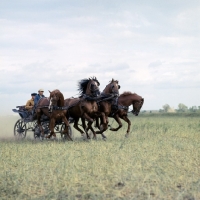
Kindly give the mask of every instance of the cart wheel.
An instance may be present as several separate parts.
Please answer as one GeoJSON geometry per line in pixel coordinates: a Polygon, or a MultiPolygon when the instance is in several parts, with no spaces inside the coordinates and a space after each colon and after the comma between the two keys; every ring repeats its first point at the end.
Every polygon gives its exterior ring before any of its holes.
{"type": "Polygon", "coordinates": [[[34,133],[34,138],[37,139],[41,139],[42,140],[46,138],[45,135],[46,137],[49,133],[50,132],[48,127],[49,125],[49,123],[47,122],[42,122],[41,124],[43,128],[44,132],[44,136],[42,138],[41,133],[41,132],[39,127],[37,123],[36,122],[35,127],[33,131],[34,133]]]}
{"type": "MultiPolygon", "coordinates": [[[[60,130],[61,138],[65,140],[66,139],[67,139],[65,134],[62,134],[62,133],[64,130],[66,126],[67,125],[63,124],[62,125],[60,130]]],[[[73,134],[71,126],[69,124],[68,128],[68,132],[70,136],[72,139],[73,141],[74,139],[74,134],[73,134]]]]}
{"type": "Polygon", "coordinates": [[[26,123],[21,119],[20,119],[15,123],[14,128],[14,135],[16,138],[23,139],[26,137],[27,130],[26,123]]]}
{"type": "Polygon", "coordinates": [[[33,131],[34,135],[34,139],[40,139],[40,134],[41,136],[40,130],[38,125],[36,123],[36,126],[35,126],[33,131]]]}

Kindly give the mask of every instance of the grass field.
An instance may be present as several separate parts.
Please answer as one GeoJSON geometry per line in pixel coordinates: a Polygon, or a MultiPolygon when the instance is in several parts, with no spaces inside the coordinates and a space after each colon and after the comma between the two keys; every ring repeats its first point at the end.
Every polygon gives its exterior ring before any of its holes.
{"type": "MultiPolygon", "coordinates": [[[[132,131],[129,138],[124,137],[127,127],[125,124],[120,131],[116,132],[106,131],[107,141],[103,141],[99,135],[97,141],[84,141],[76,131],[74,142],[50,141],[36,141],[30,138],[21,141],[12,139],[12,130],[17,117],[0,117],[0,125],[1,131],[0,138],[0,199],[32,199],[36,200],[43,199],[54,199],[58,200],[65,199],[139,199],[159,199],[196,200],[200,199],[200,116],[196,115],[181,115],[173,114],[169,115],[153,114],[142,114],[137,117],[131,117],[132,123],[132,131]]],[[[111,126],[117,126],[114,122],[111,126]]],[[[28,135],[32,135],[31,131],[28,135]]]]}

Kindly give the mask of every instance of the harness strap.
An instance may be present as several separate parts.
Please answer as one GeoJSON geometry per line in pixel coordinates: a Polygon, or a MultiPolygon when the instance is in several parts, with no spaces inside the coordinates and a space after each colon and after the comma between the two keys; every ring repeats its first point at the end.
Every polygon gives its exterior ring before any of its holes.
{"type": "Polygon", "coordinates": [[[69,106],[60,107],[56,106],[53,106],[53,110],[67,110],[73,107],[78,104],[81,100],[80,98],[80,100],[73,104],[69,106]]]}
{"type": "Polygon", "coordinates": [[[128,106],[118,105],[118,109],[121,109],[128,110],[129,107],[128,106]]]}
{"type": "Polygon", "coordinates": [[[50,106],[47,105],[45,106],[36,106],[36,109],[40,108],[38,109],[43,108],[48,108],[50,106]]]}

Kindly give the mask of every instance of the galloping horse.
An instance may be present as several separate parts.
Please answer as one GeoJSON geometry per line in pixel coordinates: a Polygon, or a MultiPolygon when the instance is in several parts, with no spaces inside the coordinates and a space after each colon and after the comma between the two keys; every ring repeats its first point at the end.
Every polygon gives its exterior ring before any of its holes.
{"type": "MultiPolygon", "coordinates": [[[[99,88],[100,83],[99,82],[95,77],[92,78],[80,80],[78,84],[78,89],[80,93],[80,97],[78,98],[71,98],[65,99],[65,106],[68,107],[67,117],[72,117],[74,120],[74,128],[77,129],[83,136],[84,132],[78,127],[78,123],[80,117],[81,119],[84,130],[86,130],[86,129],[85,120],[86,118],[89,122],[89,126],[94,121],[92,117],[96,117],[98,113],[98,107],[97,103],[92,99],[97,99],[100,93],[99,88]]],[[[87,130],[86,133],[88,139],[90,138],[87,132],[87,130]]]]}
{"type": "Polygon", "coordinates": [[[120,118],[127,122],[128,123],[128,127],[127,132],[125,136],[128,137],[129,135],[131,123],[127,116],[129,106],[131,105],[133,106],[133,110],[131,112],[136,116],[138,115],[142,106],[144,102],[144,98],[143,98],[135,93],[127,92],[125,92],[119,96],[116,108],[113,116],[109,116],[109,117],[113,117],[117,122],[120,125],[116,128],[110,128],[111,131],[118,131],[122,126],[122,122],[121,124],[120,118]]]}
{"type": "Polygon", "coordinates": [[[102,99],[98,101],[97,101],[99,112],[100,112],[105,115],[106,121],[103,121],[103,119],[101,116],[101,126],[99,126],[98,121],[98,117],[96,120],[96,125],[99,129],[101,131],[97,131],[96,134],[103,134],[101,135],[105,138],[107,137],[102,133],[107,130],[108,126],[108,116],[111,114],[112,110],[112,105],[116,100],[119,95],[119,93],[120,85],[118,85],[118,81],[113,79],[112,79],[108,85],[105,88],[101,94],[102,99]]]}
{"type": "Polygon", "coordinates": [[[64,130],[63,133],[64,134],[72,141],[72,138],[70,136],[68,132],[69,123],[66,117],[67,110],[64,107],[64,97],[62,93],[58,90],[53,90],[55,91],[50,92],[50,98],[49,96],[50,102],[49,107],[50,117],[50,121],[49,125],[50,131],[51,131],[49,136],[46,137],[49,138],[53,135],[56,136],[54,132],[55,122],[58,120],[62,120],[65,124],[66,125],[64,130]]]}
{"type": "MultiPolygon", "coordinates": [[[[67,111],[65,110],[56,110],[54,109],[56,107],[63,107],[64,105],[64,98],[62,94],[59,90],[55,90],[52,92],[50,92],[50,97],[48,98],[41,98],[38,103],[36,107],[36,111],[37,123],[40,129],[42,138],[44,136],[44,132],[43,128],[41,124],[41,119],[42,115],[46,116],[50,121],[49,127],[51,131],[50,136],[48,136],[49,139],[52,135],[56,136],[54,132],[55,120],[59,120],[61,119],[65,122],[66,126],[66,128],[63,133],[67,133],[67,136],[69,136],[68,133],[68,128],[69,124],[65,116],[67,111]],[[50,103],[49,99],[50,101],[51,99],[51,105],[50,103]],[[55,107],[53,108],[53,105],[55,107]]],[[[70,136],[69,139],[71,139],[70,136]]]]}

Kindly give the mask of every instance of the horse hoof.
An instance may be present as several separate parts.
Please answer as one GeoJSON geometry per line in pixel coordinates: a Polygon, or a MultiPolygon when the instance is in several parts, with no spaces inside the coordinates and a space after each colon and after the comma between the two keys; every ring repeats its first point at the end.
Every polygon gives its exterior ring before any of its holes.
{"type": "Polygon", "coordinates": [[[129,136],[129,134],[125,134],[125,137],[128,138],[129,136]]]}

